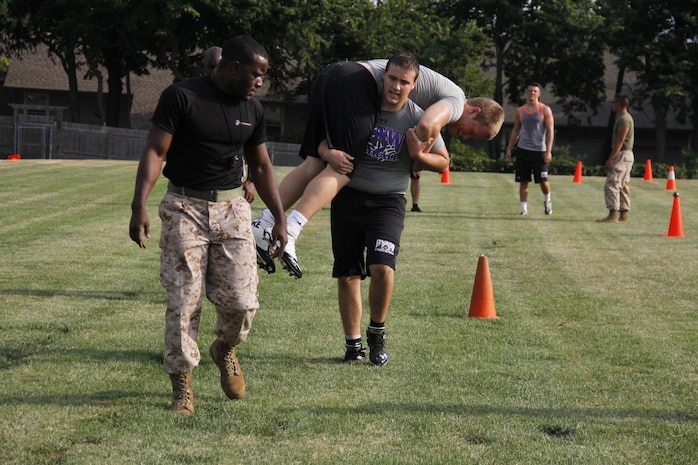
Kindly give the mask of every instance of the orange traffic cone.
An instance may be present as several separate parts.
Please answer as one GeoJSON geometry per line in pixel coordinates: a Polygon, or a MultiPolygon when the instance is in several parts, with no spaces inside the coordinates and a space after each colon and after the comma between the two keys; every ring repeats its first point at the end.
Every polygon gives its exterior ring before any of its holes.
{"type": "Polygon", "coordinates": [[[684,237],[684,232],[681,212],[680,201],[678,192],[674,192],[673,196],[674,196],[673,206],[671,216],[667,237],[684,237]]]}
{"type": "Polygon", "coordinates": [[[676,191],[676,189],[675,174],[673,165],[669,167],[668,177],[667,179],[666,190],[671,190],[676,191]]]}
{"type": "Polygon", "coordinates": [[[479,257],[470,305],[469,314],[469,318],[497,318],[495,306],[493,289],[487,256],[483,255],[479,257]]]}
{"type": "Polygon", "coordinates": [[[653,180],[652,169],[651,161],[652,160],[648,159],[646,161],[646,165],[645,169],[644,178],[645,181],[651,181],[653,180]]]}
{"type": "Polygon", "coordinates": [[[573,183],[582,183],[582,162],[578,161],[576,166],[575,175],[574,173],[573,183]]]}
{"type": "Polygon", "coordinates": [[[442,173],[441,174],[441,183],[444,184],[450,184],[450,167],[449,167],[442,173]]]}

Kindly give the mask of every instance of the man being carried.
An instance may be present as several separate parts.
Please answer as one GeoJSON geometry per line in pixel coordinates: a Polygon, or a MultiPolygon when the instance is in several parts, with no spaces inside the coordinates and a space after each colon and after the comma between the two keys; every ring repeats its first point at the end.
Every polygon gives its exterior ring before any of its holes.
{"type": "MultiPolygon", "coordinates": [[[[287,220],[288,243],[281,259],[284,267],[296,278],[303,276],[295,253],[295,242],[307,221],[334,197],[341,187],[347,184],[357,161],[350,154],[363,150],[375,124],[387,61],[380,59],[363,62],[344,62],[331,64],[320,73],[314,82],[310,98],[310,114],[300,154],[304,162],[288,174],[278,185],[284,208],[289,209],[300,197],[300,201],[287,220]],[[326,139],[329,149],[318,153],[319,143],[326,139]]],[[[416,126],[416,135],[421,140],[435,140],[444,125],[449,124],[449,132],[464,139],[493,139],[500,130],[504,117],[503,107],[491,99],[479,98],[466,100],[463,91],[452,81],[428,68],[420,66],[420,78],[410,96],[411,100],[426,109],[416,126]]],[[[275,222],[270,210],[265,210],[253,224],[259,265],[270,273],[275,271],[274,263],[268,256],[272,247],[268,232],[275,222]]]]}

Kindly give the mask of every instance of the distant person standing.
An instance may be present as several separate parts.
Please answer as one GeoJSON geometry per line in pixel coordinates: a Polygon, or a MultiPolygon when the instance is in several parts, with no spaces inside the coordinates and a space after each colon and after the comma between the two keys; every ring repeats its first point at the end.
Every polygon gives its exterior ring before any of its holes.
{"type": "Polygon", "coordinates": [[[221,59],[222,55],[222,48],[217,46],[213,46],[204,51],[203,57],[203,75],[212,75],[221,59]]]}
{"type": "Polygon", "coordinates": [[[412,205],[411,212],[420,212],[422,211],[419,206],[419,200],[421,187],[420,184],[420,179],[421,171],[416,171],[412,170],[410,174],[410,190],[412,201],[412,205]]]}
{"type": "Polygon", "coordinates": [[[519,192],[521,211],[521,215],[528,215],[528,186],[531,180],[531,171],[533,171],[534,182],[540,184],[544,199],[544,214],[549,215],[553,214],[550,188],[548,177],[548,165],[552,158],[552,150],[554,135],[554,119],[550,107],[539,101],[541,93],[541,87],[538,83],[532,82],[527,86],[526,95],[526,103],[518,109],[514,125],[505,154],[506,161],[511,162],[512,150],[516,144],[516,158],[515,181],[520,183],[519,192]]]}
{"type": "Polygon", "coordinates": [[[629,102],[628,96],[620,94],[615,96],[612,102],[612,110],[616,115],[613,130],[611,152],[605,166],[607,173],[607,177],[604,187],[605,204],[609,211],[608,216],[597,220],[597,222],[614,223],[620,221],[625,222],[629,221],[628,213],[630,206],[629,182],[634,160],[633,148],[634,144],[634,120],[628,112],[629,102]]]}

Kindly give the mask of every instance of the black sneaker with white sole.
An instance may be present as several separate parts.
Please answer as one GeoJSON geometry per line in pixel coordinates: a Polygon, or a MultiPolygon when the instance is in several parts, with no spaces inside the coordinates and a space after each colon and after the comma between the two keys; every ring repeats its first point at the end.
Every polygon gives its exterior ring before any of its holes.
{"type": "Polygon", "coordinates": [[[366,332],[368,345],[370,350],[369,357],[371,363],[378,366],[385,365],[388,361],[388,353],[385,341],[385,329],[375,329],[369,326],[366,332]]]}
{"type": "Polygon", "coordinates": [[[345,354],[343,362],[349,362],[349,363],[358,361],[362,360],[366,358],[366,348],[362,346],[357,348],[347,348],[345,354]]]}
{"type": "Polygon", "coordinates": [[[259,220],[252,221],[252,230],[256,245],[256,250],[258,267],[270,274],[275,272],[276,269],[275,264],[269,252],[271,237],[270,229],[264,229],[259,220]]]}
{"type": "Polygon", "coordinates": [[[302,271],[298,263],[297,259],[288,253],[284,252],[281,259],[282,267],[289,272],[289,275],[294,277],[298,279],[302,277],[302,271]]]}

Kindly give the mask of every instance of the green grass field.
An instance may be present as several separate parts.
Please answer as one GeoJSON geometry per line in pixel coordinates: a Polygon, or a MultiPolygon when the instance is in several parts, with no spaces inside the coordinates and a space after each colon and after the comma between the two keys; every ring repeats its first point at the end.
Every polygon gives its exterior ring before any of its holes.
{"type": "MultiPolygon", "coordinates": [[[[698,180],[678,180],[685,238],[666,237],[674,200],[663,179],[631,181],[633,208],[629,224],[598,224],[594,220],[605,215],[602,178],[586,177],[577,185],[570,176],[552,177],[554,215],[544,217],[541,193],[532,185],[528,217],[519,217],[518,190],[511,174],[451,173],[451,184],[441,184],[439,175],[423,172],[422,213],[408,213],[398,264],[396,288],[387,327],[390,364],[380,368],[368,364],[342,365],[343,340],[331,267],[328,208],[309,223],[297,247],[305,276],[298,281],[281,272],[260,275],[260,308],[248,342],[237,349],[249,390],[244,400],[229,402],[219,387],[218,371],[208,355],[215,310],[206,302],[200,335],[204,355],[193,375],[196,411],[190,418],[167,411],[172,389],[162,367],[164,296],[158,277],[158,203],[166,186],[162,177],[149,201],[154,231],[145,251],[128,240],[129,206],[135,178],[136,162],[0,160],[0,371],[0,463],[11,464],[685,464],[698,464],[698,318],[696,300],[698,273],[698,180]],[[488,255],[498,319],[467,318],[478,257],[488,255]]],[[[289,170],[278,168],[279,179],[289,170]]]]}

